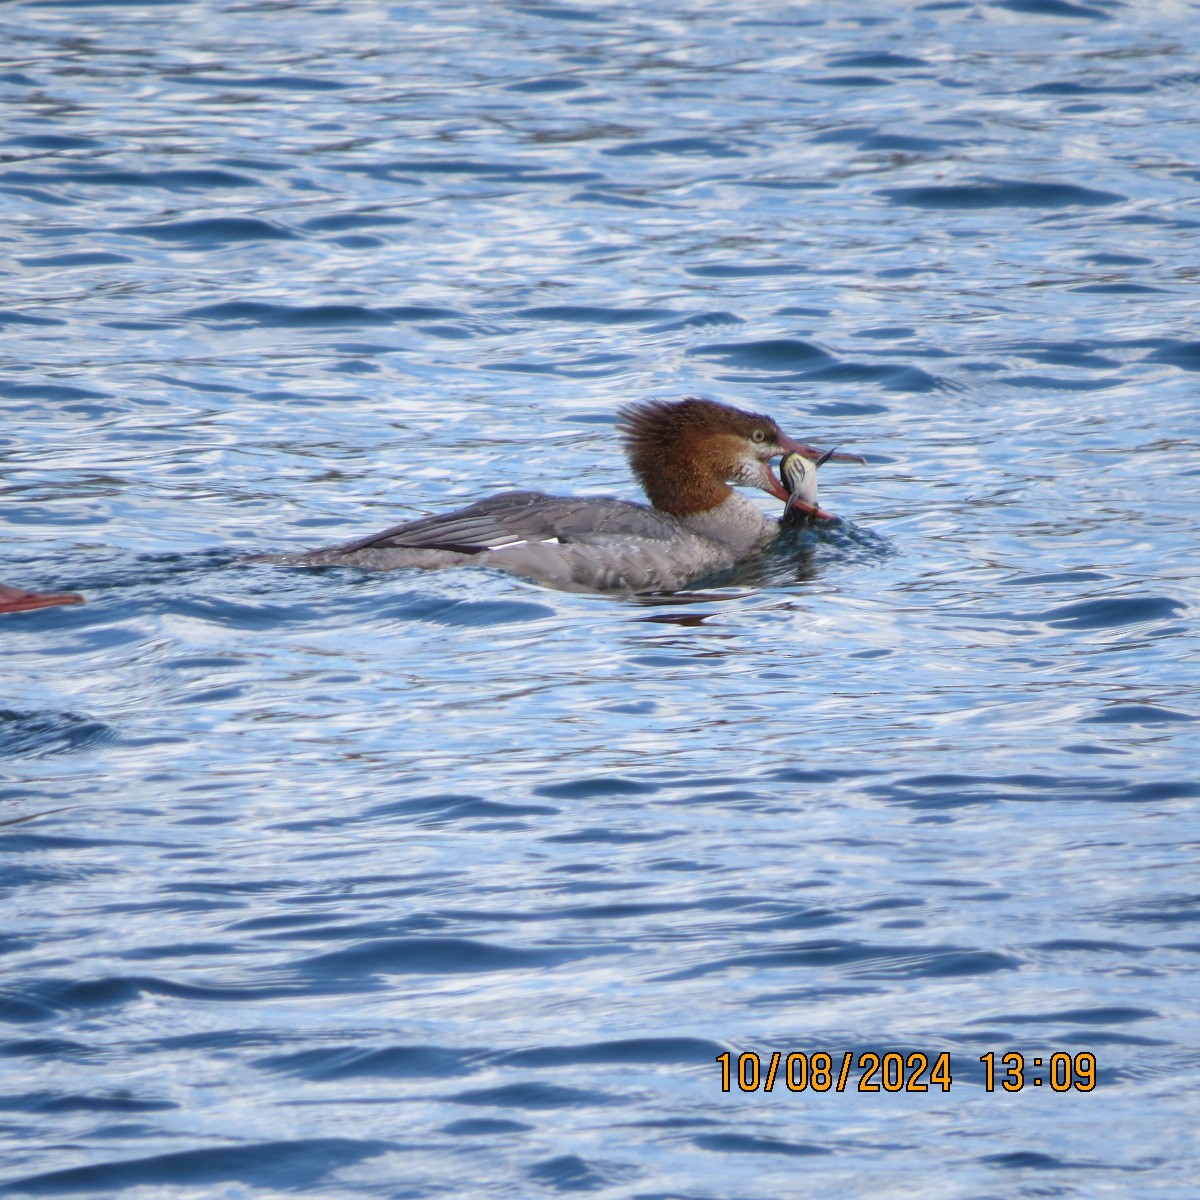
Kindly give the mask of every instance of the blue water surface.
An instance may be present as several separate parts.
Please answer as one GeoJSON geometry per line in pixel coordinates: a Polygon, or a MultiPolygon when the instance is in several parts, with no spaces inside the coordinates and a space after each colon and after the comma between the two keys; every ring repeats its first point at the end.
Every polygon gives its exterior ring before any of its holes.
{"type": "Polygon", "coordinates": [[[1200,376],[1200,4],[1110,0],[790,4],[498,2],[20,0],[0,7],[1,581],[87,595],[87,605],[0,616],[0,1194],[151,1197],[600,1197],[767,1200],[783,1197],[1190,1197],[1196,1195],[1200,971],[1198,644],[1200,376]],[[674,597],[567,596],[488,572],[299,571],[237,561],[244,553],[328,544],[513,486],[637,496],[613,434],[618,402],[693,392],[770,413],[794,436],[867,454],[870,465],[824,467],[822,500],[842,521],[789,536],[756,563],[674,597]],[[863,1053],[950,1055],[950,1090],[859,1092],[863,1053]],[[855,1057],[843,1091],[764,1085],[773,1051],[855,1057]],[[1053,1054],[1096,1056],[1095,1090],[1054,1090],[1047,1067],[1053,1054]],[[720,1054],[762,1058],[757,1089],[721,1091],[720,1054]],[[1025,1054],[1024,1089],[1004,1091],[999,1055],[1025,1054]]]}

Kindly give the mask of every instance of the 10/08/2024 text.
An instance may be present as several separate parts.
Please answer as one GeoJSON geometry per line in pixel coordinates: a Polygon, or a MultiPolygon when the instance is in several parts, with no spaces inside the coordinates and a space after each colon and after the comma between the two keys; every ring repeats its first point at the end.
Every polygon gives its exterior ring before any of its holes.
{"type": "MultiPolygon", "coordinates": [[[[772,1051],[767,1057],[748,1050],[735,1058],[727,1050],[714,1059],[721,1066],[721,1091],[730,1092],[735,1084],[740,1092],[773,1091],[779,1081],[790,1091],[843,1092],[848,1089],[860,1092],[929,1092],[932,1087],[948,1093],[954,1080],[949,1051],[936,1054],[864,1051],[856,1056],[851,1050],[840,1054],[772,1051]]],[[[1031,1071],[1027,1071],[1025,1055],[1014,1051],[1001,1056],[1000,1087],[1009,1092],[1021,1091],[1027,1084],[1038,1087],[1048,1084],[1053,1092],[1092,1091],[1096,1085],[1096,1059],[1094,1053],[1082,1052],[1072,1055],[1062,1052],[1030,1059],[1031,1071]],[[1047,1069],[1045,1076],[1033,1073],[1045,1064],[1047,1069]]],[[[978,1059],[984,1066],[984,1090],[994,1092],[997,1083],[996,1054],[989,1051],[978,1059]]]]}

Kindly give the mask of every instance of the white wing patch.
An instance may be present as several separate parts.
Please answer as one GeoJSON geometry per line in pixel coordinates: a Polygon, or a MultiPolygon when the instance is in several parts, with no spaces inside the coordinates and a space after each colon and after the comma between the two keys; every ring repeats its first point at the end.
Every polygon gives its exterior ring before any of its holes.
{"type": "Polygon", "coordinates": [[[499,541],[488,545],[486,549],[491,550],[514,548],[530,544],[559,544],[559,539],[556,536],[539,540],[531,543],[528,539],[520,539],[508,541],[499,541]]]}

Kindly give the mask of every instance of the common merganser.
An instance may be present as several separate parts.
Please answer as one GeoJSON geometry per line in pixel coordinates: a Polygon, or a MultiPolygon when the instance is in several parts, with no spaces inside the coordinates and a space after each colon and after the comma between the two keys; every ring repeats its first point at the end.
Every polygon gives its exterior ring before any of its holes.
{"type": "Polygon", "coordinates": [[[84,597],[77,594],[44,594],[25,591],[0,584],[0,613],[23,611],[55,606],[85,603],[84,597]]]}
{"type": "Polygon", "coordinates": [[[770,459],[793,453],[811,461],[866,462],[861,456],[819,450],[788,438],[772,418],[690,396],[675,402],[652,400],[623,406],[618,412],[625,452],[651,506],[609,497],[564,497],[529,491],[502,492],[453,512],[410,521],[361,539],[302,553],[257,555],[247,560],[308,567],[349,566],[375,570],[469,566],[494,568],[564,591],[625,592],[674,591],[697,579],[743,562],[764,549],[780,533],[780,524],[728,485],[756,487],[789,504],[789,509],[827,519],[828,515],[795,491],[784,489],[771,470],[770,459]]]}

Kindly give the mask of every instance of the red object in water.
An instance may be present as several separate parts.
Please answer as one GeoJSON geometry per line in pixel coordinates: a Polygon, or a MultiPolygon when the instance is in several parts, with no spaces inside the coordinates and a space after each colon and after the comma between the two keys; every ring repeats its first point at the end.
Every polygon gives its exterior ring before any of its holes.
{"type": "Polygon", "coordinates": [[[84,597],[77,594],[45,594],[29,592],[0,584],[0,613],[23,611],[55,606],[85,603],[84,597]]]}

